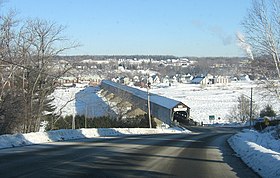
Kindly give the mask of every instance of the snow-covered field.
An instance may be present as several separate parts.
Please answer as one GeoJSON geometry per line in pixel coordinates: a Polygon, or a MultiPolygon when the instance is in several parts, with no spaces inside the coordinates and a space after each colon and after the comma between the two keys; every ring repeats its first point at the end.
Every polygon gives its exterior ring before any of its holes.
{"type": "Polygon", "coordinates": [[[170,87],[160,87],[154,86],[150,91],[153,93],[168,97],[182,102],[189,106],[191,109],[191,118],[198,122],[202,122],[208,124],[213,123],[224,123],[229,122],[229,117],[230,111],[234,106],[238,104],[237,99],[243,94],[246,96],[250,97],[251,89],[253,87],[253,100],[254,104],[258,105],[260,110],[264,108],[267,104],[271,104],[274,110],[278,113],[280,110],[280,103],[274,100],[270,97],[263,98],[263,91],[255,84],[251,82],[232,82],[227,85],[223,85],[219,86],[215,85],[209,87],[203,88],[199,85],[191,84],[182,84],[178,83],[174,84],[170,87]],[[214,114],[215,120],[213,121],[209,121],[209,116],[214,114]]]}

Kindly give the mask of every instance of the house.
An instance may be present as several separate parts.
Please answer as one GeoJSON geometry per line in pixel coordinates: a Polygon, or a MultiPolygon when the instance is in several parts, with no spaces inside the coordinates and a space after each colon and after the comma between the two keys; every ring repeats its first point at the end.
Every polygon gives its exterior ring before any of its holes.
{"type": "Polygon", "coordinates": [[[61,77],[56,81],[61,85],[66,85],[64,84],[68,85],[68,84],[72,85],[72,84],[77,82],[78,78],[77,80],[77,77],[61,77]]]}
{"type": "Polygon", "coordinates": [[[192,84],[211,85],[214,84],[228,84],[230,81],[228,77],[226,76],[214,76],[210,74],[208,74],[205,76],[201,75],[201,76],[194,77],[191,81],[192,84]]]}
{"type": "Polygon", "coordinates": [[[182,75],[179,79],[179,82],[184,83],[191,83],[191,82],[193,78],[193,76],[189,74],[185,75],[186,74],[182,75]]]}
{"type": "Polygon", "coordinates": [[[230,76],[230,81],[234,81],[234,82],[238,81],[238,77],[234,76],[232,76],[231,78],[230,76]]]}
{"type": "Polygon", "coordinates": [[[194,77],[191,81],[192,84],[196,84],[207,85],[214,83],[214,76],[210,74],[204,75],[202,73],[202,75],[194,77]]]}
{"type": "Polygon", "coordinates": [[[125,67],[121,64],[119,64],[118,67],[118,71],[122,72],[125,71],[125,67]]]}
{"type": "Polygon", "coordinates": [[[155,75],[150,76],[148,80],[150,83],[155,84],[156,84],[160,83],[160,79],[158,75],[155,74],[155,75]]]}
{"type": "Polygon", "coordinates": [[[176,75],[172,77],[171,82],[173,83],[177,83],[178,81],[178,79],[176,75]]]}
{"type": "Polygon", "coordinates": [[[240,76],[239,80],[242,81],[247,82],[251,81],[251,80],[248,75],[244,75],[240,76]]]}
{"type": "Polygon", "coordinates": [[[206,77],[208,81],[207,85],[208,84],[215,84],[215,77],[213,75],[209,74],[207,74],[206,77]]]}
{"type": "Polygon", "coordinates": [[[228,77],[224,76],[219,76],[215,77],[215,83],[220,84],[228,84],[230,81],[228,77]]]}
{"type": "Polygon", "coordinates": [[[209,82],[208,78],[205,76],[197,76],[199,77],[194,77],[191,81],[192,84],[196,84],[207,85],[209,82]]]}
{"type": "Polygon", "coordinates": [[[119,83],[126,85],[128,85],[130,81],[130,79],[128,77],[124,76],[125,77],[121,77],[119,81],[119,83]]]}
{"type": "Polygon", "coordinates": [[[170,83],[169,78],[168,76],[164,76],[166,77],[162,78],[162,83],[170,83]]]}
{"type": "Polygon", "coordinates": [[[128,85],[130,81],[128,77],[124,76],[120,77],[117,77],[112,79],[113,82],[120,83],[126,85],[128,85]]]}
{"type": "Polygon", "coordinates": [[[140,82],[139,76],[134,76],[133,78],[133,82],[140,82]]]}

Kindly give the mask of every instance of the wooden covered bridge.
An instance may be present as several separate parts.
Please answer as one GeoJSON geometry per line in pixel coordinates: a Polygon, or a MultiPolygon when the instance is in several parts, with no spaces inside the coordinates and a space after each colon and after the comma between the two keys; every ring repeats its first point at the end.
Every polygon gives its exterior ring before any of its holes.
{"type": "MultiPolygon", "coordinates": [[[[150,97],[150,111],[152,116],[169,125],[171,125],[175,120],[179,122],[186,122],[189,120],[190,112],[190,108],[182,102],[155,94],[149,93],[150,97]]],[[[127,102],[131,103],[134,108],[138,108],[142,110],[147,113],[148,111],[147,102],[148,104],[148,93],[139,89],[120,84],[121,83],[116,83],[112,81],[106,80],[102,80],[100,87],[105,90],[109,93],[113,93],[115,97],[116,96],[127,102]]]]}

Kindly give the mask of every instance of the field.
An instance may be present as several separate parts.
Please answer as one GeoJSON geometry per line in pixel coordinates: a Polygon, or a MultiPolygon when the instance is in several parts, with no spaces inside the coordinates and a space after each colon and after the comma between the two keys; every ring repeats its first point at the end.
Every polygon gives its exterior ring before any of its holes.
{"type": "Polygon", "coordinates": [[[237,99],[243,94],[250,99],[251,92],[251,88],[253,88],[253,102],[258,106],[259,110],[263,109],[267,104],[271,104],[276,112],[278,112],[280,108],[276,98],[265,96],[264,90],[255,84],[251,82],[232,82],[231,84],[218,86],[214,85],[203,88],[199,85],[189,84],[175,84],[170,87],[154,87],[151,92],[164,96],[169,97],[182,102],[189,106],[191,109],[191,117],[196,121],[206,123],[224,123],[229,121],[229,115],[230,111],[234,106],[238,104],[237,99]],[[215,115],[215,120],[210,122],[209,119],[209,115],[215,115]]]}

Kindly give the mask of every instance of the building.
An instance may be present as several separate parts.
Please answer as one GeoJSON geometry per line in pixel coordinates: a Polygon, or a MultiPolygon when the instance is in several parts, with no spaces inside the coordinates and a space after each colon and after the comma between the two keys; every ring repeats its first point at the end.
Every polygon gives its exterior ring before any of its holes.
{"type": "Polygon", "coordinates": [[[208,78],[204,76],[197,76],[199,77],[194,77],[191,81],[192,84],[196,84],[207,85],[209,82],[208,78]]]}
{"type": "MultiPolygon", "coordinates": [[[[175,120],[179,122],[183,122],[188,120],[190,115],[190,108],[185,104],[179,101],[158,95],[149,93],[150,97],[150,111],[152,116],[166,124],[171,125],[175,120]]],[[[105,90],[109,93],[113,93],[115,96],[119,97],[128,102],[132,103],[132,108],[137,109],[141,109],[147,113],[148,111],[147,102],[148,104],[148,93],[142,90],[117,83],[107,80],[102,80],[100,87],[105,90]]]]}

